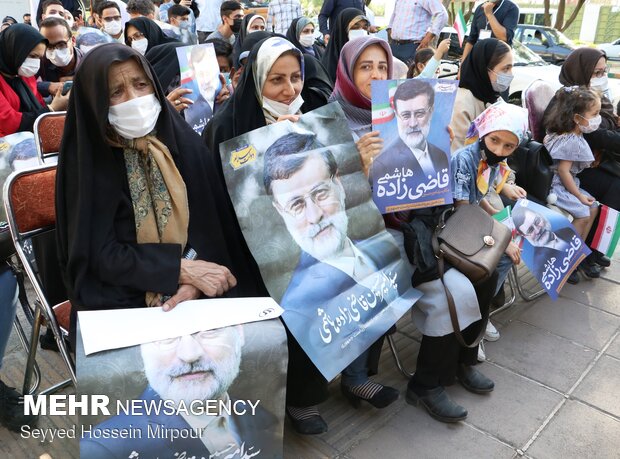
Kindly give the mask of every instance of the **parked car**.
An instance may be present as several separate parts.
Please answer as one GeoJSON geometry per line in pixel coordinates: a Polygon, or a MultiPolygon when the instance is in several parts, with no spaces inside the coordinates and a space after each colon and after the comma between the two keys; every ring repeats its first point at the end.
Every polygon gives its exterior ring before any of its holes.
{"type": "Polygon", "coordinates": [[[602,50],[607,54],[608,58],[615,59],[620,59],[620,38],[611,43],[606,43],[597,45],[598,48],[602,50]]]}
{"type": "Polygon", "coordinates": [[[553,28],[543,26],[519,24],[516,29],[514,38],[542,57],[544,60],[553,64],[561,64],[566,58],[577,46],[567,37],[561,32],[553,28]]]}

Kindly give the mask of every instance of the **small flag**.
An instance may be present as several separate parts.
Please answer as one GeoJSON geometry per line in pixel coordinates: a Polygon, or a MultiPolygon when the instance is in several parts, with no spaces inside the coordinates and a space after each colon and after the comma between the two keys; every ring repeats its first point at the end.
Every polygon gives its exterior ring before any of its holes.
{"type": "Polygon", "coordinates": [[[454,22],[453,26],[456,30],[458,35],[459,45],[462,47],[467,28],[466,22],[463,14],[461,8],[459,8],[454,22]]]}
{"type": "Polygon", "coordinates": [[[620,238],[620,212],[602,204],[599,221],[595,235],[593,239],[591,247],[609,257],[613,256],[616,247],[620,238]]]}
{"type": "Polygon", "coordinates": [[[393,107],[393,98],[396,91],[397,86],[397,82],[395,81],[389,83],[388,94],[388,99],[387,103],[376,103],[376,101],[373,101],[372,108],[372,119],[373,125],[381,124],[386,123],[392,120],[395,115],[393,107]]]}

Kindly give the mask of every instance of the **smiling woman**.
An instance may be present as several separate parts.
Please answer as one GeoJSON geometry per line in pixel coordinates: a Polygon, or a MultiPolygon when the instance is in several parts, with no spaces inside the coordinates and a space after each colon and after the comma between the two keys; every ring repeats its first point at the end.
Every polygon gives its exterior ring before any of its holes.
{"type": "Polygon", "coordinates": [[[215,179],[203,162],[208,153],[195,133],[167,102],[148,62],[135,50],[120,44],[98,46],[86,56],[76,75],[58,166],[56,210],[59,260],[73,308],[73,319],[77,310],[137,307],[164,305],[165,310],[186,299],[227,295],[252,296],[262,292],[260,280],[245,263],[240,242],[224,236],[224,229],[232,226],[230,213],[215,202],[211,185],[215,179]]]}

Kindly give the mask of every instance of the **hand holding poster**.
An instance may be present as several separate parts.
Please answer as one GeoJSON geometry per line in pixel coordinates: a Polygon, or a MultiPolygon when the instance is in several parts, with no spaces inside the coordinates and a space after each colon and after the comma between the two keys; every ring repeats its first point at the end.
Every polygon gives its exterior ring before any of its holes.
{"type": "Polygon", "coordinates": [[[556,300],[561,289],[571,273],[588,254],[592,253],[580,238],[573,227],[564,215],[528,200],[520,199],[514,207],[511,215],[516,232],[522,239],[522,259],[528,268],[548,293],[552,299],[556,300]]]}
{"type": "Polygon", "coordinates": [[[330,104],[301,117],[297,123],[279,122],[251,132],[220,145],[223,169],[230,196],[247,243],[258,265],[270,295],[284,308],[283,318],[291,332],[326,379],[330,380],[386,332],[420,297],[420,293],[412,289],[409,268],[402,260],[395,242],[386,231],[381,217],[372,201],[367,178],[361,171],[361,161],[339,104],[330,104]]]}
{"type": "Polygon", "coordinates": [[[169,338],[125,348],[105,351],[85,356],[80,341],[77,354],[77,372],[80,394],[96,397],[105,402],[105,412],[80,414],[80,457],[90,459],[131,458],[135,459],[166,458],[210,458],[227,457],[232,459],[267,458],[283,458],[283,425],[287,359],[286,333],[278,318],[265,321],[236,325],[169,338]]]}
{"type": "Polygon", "coordinates": [[[219,67],[213,46],[211,43],[177,48],[177,54],[181,76],[181,87],[191,89],[192,93],[185,95],[194,102],[184,112],[184,116],[189,125],[200,135],[213,115],[215,97],[221,86],[219,75],[219,67]]]}
{"type": "Polygon", "coordinates": [[[384,141],[384,149],[373,161],[370,172],[373,190],[373,198],[381,213],[387,213],[416,208],[431,207],[452,203],[449,166],[450,160],[450,137],[447,127],[450,120],[458,85],[457,81],[445,80],[410,79],[412,80],[388,80],[372,82],[372,103],[373,129],[378,130],[384,141]]]}

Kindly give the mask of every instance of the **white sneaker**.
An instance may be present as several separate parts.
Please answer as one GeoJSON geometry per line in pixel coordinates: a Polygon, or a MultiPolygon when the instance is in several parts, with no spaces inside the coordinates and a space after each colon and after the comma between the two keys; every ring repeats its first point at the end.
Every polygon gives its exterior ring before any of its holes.
{"type": "Polygon", "coordinates": [[[481,340],[479,344],[478,350],[478,354],[477,358],[478,362],[483,362],[486,360],[486,356],[484,348],[484,340],[481,340]]]}
{"type": "Polygon", "coordinates": [[[493,342],[499,340],[500,336],[499,332],[493,324],[489,321],[488,321],[485,332],[484,337],[484,339],[490,342],[493,342]]]}

